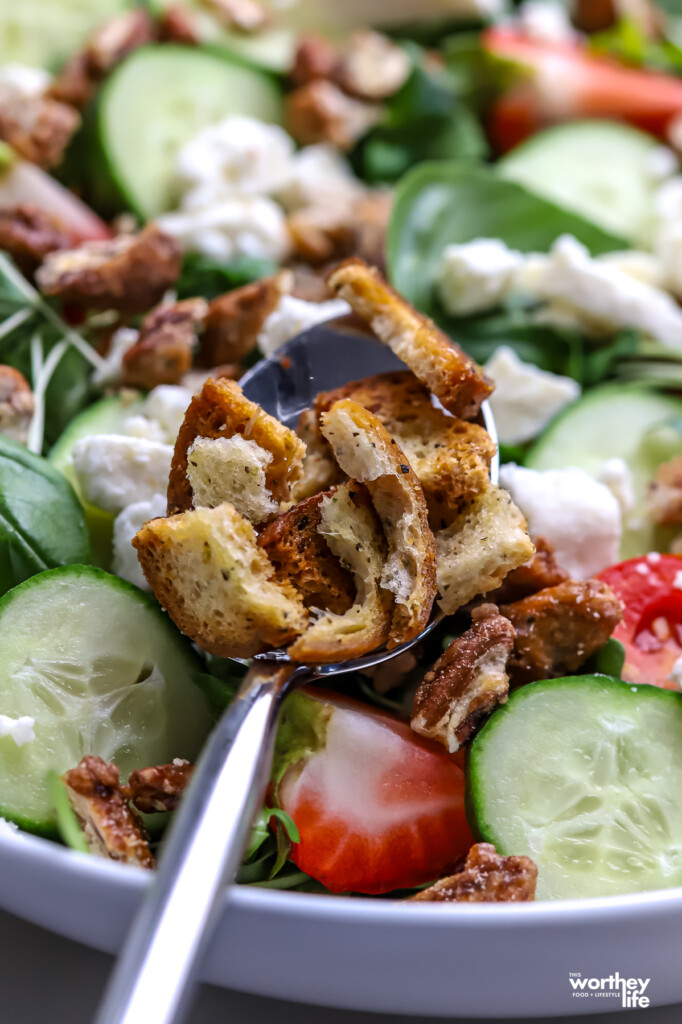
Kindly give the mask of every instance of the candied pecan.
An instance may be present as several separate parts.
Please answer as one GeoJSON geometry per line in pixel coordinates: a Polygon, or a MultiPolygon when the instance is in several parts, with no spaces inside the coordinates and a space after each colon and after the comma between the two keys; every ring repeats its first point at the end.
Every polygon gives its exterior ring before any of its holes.
{"type": "Polygon", "coordinates": [[[21,204],[13,207],[0,208],[0,248],[10,254],[22,271],[31,274],[48,253],[69,247],[71,241],[61,231],[51,217],[43,211],[29,204],[21,204]]]}
{"type": "Polygon", "coordinates": [[[7,365],[0,365],[0,433],[22,443],[26,442],[30,424],[34,411],[34,397],[29,384],[25,377],[17,370],[7,365]]]}
{"type": "Polygon", "coordinates": [[[514,644],[514,630],[508,619],[500,615],[495,604],[485,604],[474,610],[472,615],[473,623],[470,629],[450,643],[431,670],[426,674],[415,695],[411,727],[419,734],[436,740],[452,753],[468,740],[497,704],[506,702],[509,687],[506,665],[514,644]]]}
{"type": "Polygon", "coordinates": [[[544,537],[536,537],[534,541],[536,552],[532,559],[526,564],[511,572],[500,588],[486,595],[486,599],[499,605],[512,603],[537,593],[545,588],[552,587],[569,579],[569,574],[558,565],[555,558],[554,545],[544,537]]]}
{"type": "Polygon", "coordinates": [[[182,257],[178,243],[151,223],[137,234],[120,235],[111,240],[91,242],[78,248],[50,254],[36,275],[37,284],[45,294],[57,297],[68,303],[92,309],[112,309],[129,313],[143,312],[160,301],[167,289],[173,286],[180,273],[182,257]]]}
{"type": "Polygon", "coordinates": [[[129,805],[127,793],[120,783],[118,768],[98,757],[86,755],[76,768],[68,771],[62,776],[72,806],[80,823],[91,852],[116,860],[151,868],[154,863],[142,822],[138,815],[129,805]]]}
{"type": "Polygon", "coordinates": [[[290,293],[293,297],[309,302],[320,303],[331,298],[324,275],[324,268],[314,268],[306,263],[295,263],[290,267],[293,277],[290,293]]]}
{"type": "Polygon", "coordinates": [[[209,306],[203,298],[193,298],[170,304],[164,304],[151,311],[143,321],[138,340],[124,353],[122,363],[122,381],[124,386],[150,390],[159,384],[178,384],[191,367],[193,353],[198,343],[197,332],[204,320],[209,306]]]}
{"type": "Polygon", "coordinates": [[[154,24],[148,12],[141,7],[137,7],[121,14],[107,21],[96,30],[89,42],[86,50],[90,68],[94,74],[103,77],[134,50],[153,41],[154,37],[154,24]]]}
{"type": "Polygon", "coordinates": [[[657,525],[673,526],[682,524],[682,454],[659,466],[653,481],[649,484],[646,502],[647,513],[650,519],[657,525]]]}
{"type": "Polygon", "coordinates": [[[92,75],[88,53],[84,51],[75,55],[66,63],[55,77],[47,91],[46,95],[62,103],[67,104],[79,110],[83,110],[95,93],[98,83],[92,75]]]}
{"type": "Polygon", "coordinates": [[[507,668],[512,686],[572,674],[594,653],[605,644],[622,617],[622,605],[609,586],[598,580],[593,579],[584,582],[568,580],[513,603],[501,606],[499,612],[511,621],[515,632],[514,649],[509,659],[507,668]]]}
{"type": "Polygon", "coordinates": [[[200,37],[196,23],[190,11],[181,4],[173,4],[164,8],[157,24],[157,34],[161,42],[172,42],[183,43],[187,45],[199,45],[200,37]]]}
{"type": "Polygon", "coordinates": [[[352,606],[356,595],[356,588],[351,574],[332,553],[325,539],[318,530],[322,520],[320,506],[324,498],[334,493],[333,489],[305,499],[279,516],[262,530],[258,538],[258,545],[265,550],[276,571],[275,578],[290,582],[300,593],[306,607],[315,607],[342,615],[352,606]]]}
{"type": "Polygon", "coordinates": [[[486,843],[477,843],[469,850],[464,867],[459,873],[440,880],[428,888],[410,897],[407,901],[420,902],[517,902],[534,900],[537,880],[537,866],[528,856],[500,856],[493,845],[486,843]]]}
{"type": "Polygon", "coordinates": [[[184,759],[175,759],[172,763],[134,770],[128,780],[128,790],[132,801],[137,809],[143,813],[155,813],[175,810],[185,789],[189,784],[194,766],[184,759]]]}
{"type": "Polygon", "coordinates": [[[0,138],[14,149],[19,156],[42,167],[53,167],[60,163],[65,149],[71,138],[80,125],[80,116],[74,108],[47,95],[25,95],[18,92],[10,85],[0,84],[0,138]]]}
{"type": "Polygon", "coordinates": [[[574,0],[572,12],[573,20],[577,28],[586,33],[598,32],[613,27],[619,18],[618,4],[617,0],[574,0]]]}
{"type": "Polygon", "coordinates": [[[310,206],[294,211],[288,216],[287,223],[293,256],[311,264],[319,265],[351,255],[354,251],[354,245],[356,234],[354,227],[349,221],[348,208],[332,209],[326,207],[310,206]]]}
{"type": "Polygon", "coordinates": [[[373,30],[357,31],[352,35],[334,72],[334,79],[345,92],[362,100],[375,101],[385,99],[395,94],[407,80],[411,70],[411,60],[406,50],[399,46],[386,36],[373,30]]]}
{"type": "Polygon", "coordinates": [[[198,365],[209,368],[217,365],[237,363],[256,347],[257,338],[268,315],[275,309],[282,294],[287,291],[293,279],[289,272],[285,271],[270,277],[242,286],[216,298],[209,305],[197,360],[198,365]]]}
{"type": "Polygon", "coordinates": [[[259,32],[268,25],[270,18],[268,11],[259,0],[200,0],[204,7],[208,9],[227,29],[244,33],[250,33],[259,32]]]}
{"type": "Polygon", "coordinates": [[[291,74],[291,80],[297,86],[302,86],[317,79],[330,79],[333,73],[336,65],[336,55],[334,47],[327,39],[315,34],[307,34],[300,37],[291,74]]]}
{"type": "Polygon", "coordinates": [[[327,142],[347,151],[376,123],[380,115],[380,108],[345,95],[335,84],[327,80],[317,79],[293,91],[289,96],[286,103],[285,127],[299,143],[306,144],[327,142]]]}

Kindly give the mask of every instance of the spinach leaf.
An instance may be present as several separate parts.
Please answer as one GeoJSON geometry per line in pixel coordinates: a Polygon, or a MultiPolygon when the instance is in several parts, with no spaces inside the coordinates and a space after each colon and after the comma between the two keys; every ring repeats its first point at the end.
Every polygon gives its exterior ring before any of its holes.
{"type": "Polygon", "coordinates": [[[424,164],[408,173],[398,187],[387,242],[387,263],[393,286],[418,308],[441,322],[434,287],[445,245],[480,238],[500,238],[510,246],[525,252],[547,251],[558,236],[565,233],[573,234],[595,254],[626,248],[627,243],[577,215],[533,194],[517,184],[498,178],[492,169],[460,162],[434,162],[424,164]]]}
{"type": "Polygon", "coordinates": [[[221,263],[198,253],[187,253],[184,258],[181,274],[176,287],[178,299],[200,296],[210,300],[230,290],[274,273],[277,268],[273,261],[262,258],[242,257],[226,263],[221,263]]]}
{"type": "Polygon", "coordinates": [[[81,506],[70,485],[63,476],[44,459],[29,452],[20,444],[0,435],[0,595],[17,584],[46,569],[74,563],[88,563],[90,559],[89,540],[81,506]]]}

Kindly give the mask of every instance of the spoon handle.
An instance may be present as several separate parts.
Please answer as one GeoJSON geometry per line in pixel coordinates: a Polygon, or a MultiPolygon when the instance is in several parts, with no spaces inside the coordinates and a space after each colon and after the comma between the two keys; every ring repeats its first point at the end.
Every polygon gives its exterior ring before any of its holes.
{"type": "Polygon", "coordinates": [[[290,665],[255,661],[243,682],[237,697],[223,715],[209,739],[169,833],[156,876],[139,911],[109,983],[94,1024],[179,1024],[190,1002],[197,967],[216,924],[224,889],[236,876],[250,828],[264,796],[270,774],[279,709],[294,677],[308,676],[308,670],[290,665]]]}

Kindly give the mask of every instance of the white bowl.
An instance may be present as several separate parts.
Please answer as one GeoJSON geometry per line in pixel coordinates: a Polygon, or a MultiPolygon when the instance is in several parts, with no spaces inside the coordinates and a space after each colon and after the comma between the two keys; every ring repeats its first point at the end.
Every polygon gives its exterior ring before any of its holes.
{"type": "MultiPolygon", "coordinates": [[[[513,905],[408,905],[381,899],[339,898],[235,886],[227,893],[223,914],[201,975],[205,981],[241,991],[334,1007],[431,1016],[468,1017],[527,1017],[615,1011],[621,1007],[620,996],[574,996],[568,973],[597,980],[617,973],[623,978],[651,979],[646,991],[654,1006],[682,1001],[682,888],[623,897],[513,905]]],[[[110,953],[118,952],[149,878],[144,871],[71,851],[35,836],[2,833],[0,837],[0,906],[14,914],[82,943],[110,953]]]]}

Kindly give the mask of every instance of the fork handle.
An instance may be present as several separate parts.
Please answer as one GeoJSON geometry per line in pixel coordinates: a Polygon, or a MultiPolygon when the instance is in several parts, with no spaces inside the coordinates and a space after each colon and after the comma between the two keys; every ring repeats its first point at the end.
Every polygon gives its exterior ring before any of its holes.
{"type": "Polygon", "coordinates": [[[252,822],[262,802],[270,774],[279,709],[295,675],[300,683],[309,670],[256,660],[246,676],[236,698],[218,722],[199,761],[191,783],[172,824],[156,876],[137,915],[105,993],[95,1024],[179,1024],[190,1002],[199,962],[218,919],[224,887],[235,879],[252,822]]]}

